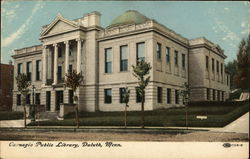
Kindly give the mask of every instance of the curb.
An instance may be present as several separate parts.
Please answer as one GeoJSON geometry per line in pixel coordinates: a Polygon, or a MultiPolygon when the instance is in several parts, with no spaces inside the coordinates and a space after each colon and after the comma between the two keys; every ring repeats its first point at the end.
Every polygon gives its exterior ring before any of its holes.
{"type": "Polygon", "coordinates": [[[181,134],[190,133],[196,131],[207,131],[209,130],[199,129],[181,129],[163,128],[142,128],[144,129],[137,127],[139,128],[48,128],[50,127],[44,128],[37,128],[27,127],[26,129],[24,128],[0,128],[0,132],[17,131],[24,131],[43,132],[85,132],[92,133],[90,132],[97,133],[113,133],[136,133],[155,134],[181,134]]]}

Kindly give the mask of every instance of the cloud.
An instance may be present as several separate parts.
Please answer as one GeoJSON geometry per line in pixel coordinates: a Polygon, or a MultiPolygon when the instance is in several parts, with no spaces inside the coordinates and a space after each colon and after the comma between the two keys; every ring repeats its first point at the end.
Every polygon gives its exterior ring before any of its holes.
{"type": "Polygon", "coordinates": [[[246,27],[247,23],[248,22],[245,21],[241,22],[241,27],[246,27]]]}
{"type": "Polygon", "coordinates": [[[249,29],[245,29],[247,30],[244,30],[240,33],[244,35],[248,35],[249,33],[249,29]]]}
{"type": "Polygon", "coordinates": [[[224,9],[225,11],[229,11],[229,8],[225,7],[224,9]]]}
{"type": "Polygon", "coordinates": [[[38,2],[32,10],[30,15],[27,19],[18,29],[19,30],[17,30],[9,36],[3,39],[2,42],[2,46],[5,47],[9,45],[22,36],[20,35],[23,35],[28,28],[31,21],[34,15],[39,9],[43,8],[44,5],[45,4],[40,1],[41,2],[38,2]]]}
{"type": "Polygon", "coordinates": [[[217,33],[219,33],[217,32],[221,33],[223,42],[224,41],[227,41],[228,42],[230,46],[234,47],[238,47],[234,44],[237,43],[240,41],[240,37],[234,32],[230,30],[226,24],[222,21],[221,21],[216,18],[213,20],[215,20],[215,24],[212,28],[216,34],[217,33]]]}

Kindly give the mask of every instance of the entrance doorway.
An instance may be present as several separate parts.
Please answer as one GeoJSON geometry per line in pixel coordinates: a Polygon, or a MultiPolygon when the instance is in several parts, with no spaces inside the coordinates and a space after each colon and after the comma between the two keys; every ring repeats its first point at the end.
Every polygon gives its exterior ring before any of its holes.
{"type": "Polygon", "coordinates": [[[52,92],[48,91],[46,93],[46,111],[50,111],[51,107],[51,93],[52,92]]]}
{"type": "Polygon", "coordinates": [[[60,104],[63,103],[63,91],[56,91],[56,110],[59,110],[60,108],[60,104]]]}

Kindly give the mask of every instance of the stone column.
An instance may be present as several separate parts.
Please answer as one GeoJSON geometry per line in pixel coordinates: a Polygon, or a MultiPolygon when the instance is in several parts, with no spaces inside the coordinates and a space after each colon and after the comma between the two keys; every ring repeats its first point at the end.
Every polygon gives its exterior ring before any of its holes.
{"type": "Polygon", "coordinates": [[[46,50],[47,46],[45,44],[43,47],[42,57],[43,71],[42,78],[42,82],[44,86],[46,85],[47,73],[47,54],[46,50]]]}
{"type": "MultiPolygon", "coordinates": [[[[64,42],[65,46],[65,74],[68,73],[68,68],[69,70],[68,66],[69,68],[69,41],[66,41],[64,42]]],[[[66,80],[66,75],[65,78],[66,80]]]]}
{"type": "Polygon", "coordinates": [[[58,44],[53,44],[54,48],[54,79],[53,84],[57,84],[57,75],[58,61],[58,44]]]}
{"type": "Polygon", "coordinates": [[[77,73],[80,73],[81,71],[81,39],[79,38],[80,39],[76,39],[77,43],[77,73]]]}

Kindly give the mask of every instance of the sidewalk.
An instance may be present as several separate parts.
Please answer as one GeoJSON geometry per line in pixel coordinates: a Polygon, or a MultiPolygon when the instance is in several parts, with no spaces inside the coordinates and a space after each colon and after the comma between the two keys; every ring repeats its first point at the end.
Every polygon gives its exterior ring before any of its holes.
{"type": "MultiPolygon", "coordinates": [[[[18,127],[19,128],[24,127],[24,120],[22,119],[20,120],[4,120],[0,121],[0,128],[5,127],[18,127]]],[[[29,119],[27,119],[26,122],[28,124],[32,121],[29,119]]]]}
{"type": "MultiPolygon", "coordinates": [[[[145,129],[141,129],[141,127],[137,126],[128,126],[126,130],[123,126],[82,126],[78,129],[77,130],[75,126],[38,126],[34,127],[32,126],[28,126],[28,130],[36,130],[40,129],[41,131],[45,131],[49,129],[56,131],[62,130],[59,131],[73,131],[81,132],[79,131],[86,131],[87,129],[91,129],[88,131],[99,131],[104,132],[109,131],[112,129],[119,132],[119,128],[121,132],[127,132],[134,131],[135,129],[136,132],[140,131],[145,132],[150,131],[155,132],[153,131],[170,130],[168,131],[177,130],[186,130],[187,128],[185,127],[147,127],[146,125],[145,129]]],[[[188,126],[188,130],[192,131],[205,131],[220,132],[224,132],[245,133],[249,133],[249,112],[242,116],[226,126],[222,128],[199,127],[189,127],[188,126]]],[[[5,121],[0,121],[0,128],[23,128],[23,120],[7,120],[5,121]]],[[[30,120],[27,120],[27,124],[30,123],[30,120]]]]}

